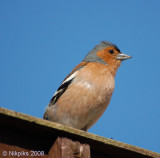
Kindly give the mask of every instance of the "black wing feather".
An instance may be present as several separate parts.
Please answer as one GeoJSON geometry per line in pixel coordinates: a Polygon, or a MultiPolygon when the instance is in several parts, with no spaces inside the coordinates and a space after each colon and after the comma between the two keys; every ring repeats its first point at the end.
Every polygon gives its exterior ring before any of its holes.
{"type": "Polygon", "coordinates": [[[58,89],[56,95],[53,96],[50,102],[50,105],[52,105],[56,103],[60,97],[66,90],[68,87],[72,82],[74,78],[72,78],[72,79],[66,82],[65,82],[62,84],[61,85],[58,89]]]}

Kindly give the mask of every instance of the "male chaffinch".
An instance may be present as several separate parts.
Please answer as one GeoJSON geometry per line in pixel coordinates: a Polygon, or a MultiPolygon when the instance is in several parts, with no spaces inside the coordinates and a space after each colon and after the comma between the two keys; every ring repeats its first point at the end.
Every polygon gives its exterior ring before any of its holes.
{"type": "Polygon", "coordinates": [[[102,42],[94,47],[87,55],[81,63],[74,68],[71,72],[64,80],[58,89],[53,96],[48,105],[44,114],[43,118],[48,120],[71,126],[78,129],[86,131],[99,119],[106,109],[110,101],[115,86],[115,82],[114,77],[115,79],[116,72],[120,65],[122,61],[131,58],[131,57],[125,54],[122,54],[120,50],[116,45],[106,41],[102,41],[102,42]]]}

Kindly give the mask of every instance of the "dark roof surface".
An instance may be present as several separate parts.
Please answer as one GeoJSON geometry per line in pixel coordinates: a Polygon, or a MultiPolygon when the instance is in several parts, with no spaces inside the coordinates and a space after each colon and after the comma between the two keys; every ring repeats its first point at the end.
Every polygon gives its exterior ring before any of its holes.
{"type": "Polygon", "coordinates": [[[147,158],[151,157],[156,158],[160,158],[160,154],[135,146],[124,143],[114,140],[103,137],[86,132],[72,128],[73,127],[64,126],[64,125],[52,122],[38,118],[34,117],[21,113],[2,108],[0,108],[0,129],[7,127],[7,129],[11,129],[10,132],[16,130],[20,132],[25,130],[25,134],[29,133],[34,136],[38,135],[41,136],[37,139],[43,139],[39,145],[48,145],[48,148],[52,145],[53,141],[54,138],[61,137],[66,137],[70,139],[82,142],[90,145],[92,155],[93,154],[102,153],[112,157],[112,158],[116,157],[120,157],[127,158],[127,157],[132,158],[138,157],[139,158],[147,158]],[[50,145],[47,144],[49,144],[50,141],[50,145]]]}

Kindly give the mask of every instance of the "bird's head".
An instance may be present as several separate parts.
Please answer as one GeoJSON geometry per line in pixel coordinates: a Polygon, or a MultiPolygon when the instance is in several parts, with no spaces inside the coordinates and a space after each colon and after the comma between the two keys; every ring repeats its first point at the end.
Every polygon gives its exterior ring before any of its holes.
{"type": "Polygon", "coordinates": [[[107,65],[112,66],[117,65],[119,68],[121,61],[131,58],[132,57],[125,54],[121,53],[120,49],[114,44],[111,43],[106,41],[102,41],[102,42],[99,43],[101,44],[96,45],[87,55],[84,60],[84,61],[91,62],[96,62],[98,63],[107,65]]]}

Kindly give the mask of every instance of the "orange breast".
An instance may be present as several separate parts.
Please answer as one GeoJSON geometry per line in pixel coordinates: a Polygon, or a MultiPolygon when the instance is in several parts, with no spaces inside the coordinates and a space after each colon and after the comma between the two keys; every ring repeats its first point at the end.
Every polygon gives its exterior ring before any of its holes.
{"type": "Polygon", "coordinates": [[[103,113],[107,107],[110,101],[112,94],[114,90],[114,77],[108,69],[107,66],[97,63],[88,63],[84,68],[79,71],[75,79],[72,84],[63,95],[62,95],[60,100],[58,100],[57,105],[58,106],[57,111],[57,117],[66,119],[66,123],[67,124],[68,123],[72,124],[72,126],[80,129],[87,124],[88,128],[94,124],[99,118],[103,113]],[[67,120],[69,117],[71,119],[67,120]]]}

